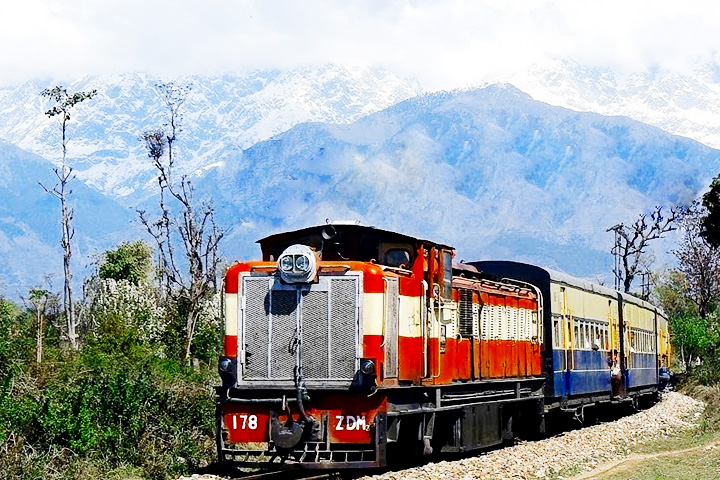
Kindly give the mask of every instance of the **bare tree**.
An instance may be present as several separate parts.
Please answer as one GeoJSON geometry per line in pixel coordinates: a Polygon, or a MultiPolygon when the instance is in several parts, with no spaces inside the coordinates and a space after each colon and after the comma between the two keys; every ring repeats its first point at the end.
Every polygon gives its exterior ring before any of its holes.
{"type": "Polygon", "coordinates": [[[684,237],[679,249],[675,253],[679,261],[678,270],[684,274],[687,282],[687,295],[697,305],[699,314],[703,319],[707,318],[713,306],[720,298],[720,247],[713,246],[703,235],[703,218],[706,218],[707,211],[695,202],[692,206],[682,211],[678,222],[684,233],[684,237]]]}
{"type": "Polygon", "coordinates": [[[56,103],[52,108],[45,112],[49,118],[59,117],[62,136],[62,167],[53,169],[59,181],[51,190],[40,184],[46,192],[56,197],[60,201],[62,233],[61,242],[64,254],[63,258],[64,272],[64,290],[63,301],[67,330],[67,336],[72,348],[78,349],[78,342],[76,330],[77,324],[72,304],[71,265],[70,261],[72,254],[71,241],[74,234],[72,223],[74,212],[68,201],[68,197],[72,192],[68,187],[69,182],[74,178],[72,170],[67,161],[67,126],[70,119],[70,110],[79,103],[94,96],[98,91],[80,92],[68,94],[67,90],[61,86],[57,86],[51,89],[45,89],[39,94],[52,100],[56,103]]]}
{"type": "Polygon", "coordinates": [[[45,289],[38,287],[30,289],[29,296],[30,310],[34,317],[36,330],[36,363],[41,363],[43,354],[44,336],[48,318],[56,314],[58,303],[58,299],[56,295],[45,289]]]}
{"type": "Polygon", "coordinates": [[[675,224],[677,213],[671,208],[668,216],[663,215],[663,206],[657,206],[651,214],[644,213],[639,215],[638,219],[631,225],[619,224],[606,230],[615,232],[615,243],[612,252],[616,257],[616,265],[614,271],[616,277],[622,284],[624,292],[628,293],[634,279],[647,258],[646,250],[649,242],[661,238],[664,234],[676,229],[675,224]]]}
{"type": "Polygon", "coordinates": [[[159,254],[162,290],[177,305],[185,304],[187,312],[186,317],[184,355],[188,359],[197,324],[201,314],[203,301],[210,297],[216,288],[217,269],[220,261],[218,254],[219,243],[224,234],[215,221],[214,208],[210,201],[195,202],[194,188],[187,176],[183,175],[177,181],[173,178],[175,165],[175,144],[181,121],[180,109],[185,102],[190,90],[190,86],[178,86],[171,83],[158,85],[159,92],[169,113],[168,132],[160,128],[146,131],[140,136],[158,173],[160,217],[152,222],[143,211],[138,211],[141,221],[157,244],[159,254]],[[180,213],[174,217],[171,211],[170,202],[179,207],[180,213]]]}

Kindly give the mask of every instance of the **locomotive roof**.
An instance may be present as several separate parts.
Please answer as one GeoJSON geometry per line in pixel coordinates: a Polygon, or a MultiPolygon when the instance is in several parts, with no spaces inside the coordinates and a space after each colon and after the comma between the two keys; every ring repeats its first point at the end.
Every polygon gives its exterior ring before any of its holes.
{"type": "Polygon", "coordinates": [[[311,235],[323,235],[331,229],[340,234],[360,235],[361,234],[372,234],[378,237],[383,237],[385,241],[402,243],[423,244],[453,250],[452,246],[388,230],[387,230],[352,222],[354,223],[330,223],[308,227],[297,230],[277,233],[260,239],[256,242],[262,245],[290,240],[296,237],[303,237],[311,235]]]}

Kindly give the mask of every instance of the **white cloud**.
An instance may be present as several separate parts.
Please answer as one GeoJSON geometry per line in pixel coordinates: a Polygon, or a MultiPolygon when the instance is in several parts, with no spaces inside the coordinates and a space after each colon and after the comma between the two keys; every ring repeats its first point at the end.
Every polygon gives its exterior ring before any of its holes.
{"type": "Polygon", "coordinates": [[[149,70],[163,74],[210,73],[307,64],[342,63],[383,66],[408,77],[415,77],[430,88],[451,88],[499,78],[548,57],[571,57],[582,62],[629,70],[658,65],[684,69],[699,57],[706,58],[720,50],[720,3],[660,0],[651,2],[609,0],[604,2],[573,0],[546,1],[528,0],[443,0],[332,1],[192,0],[6,0],[0,4],[3,27],[0,31],[0,84],[42,75],[70,77],[110,71],[149,70]]]}

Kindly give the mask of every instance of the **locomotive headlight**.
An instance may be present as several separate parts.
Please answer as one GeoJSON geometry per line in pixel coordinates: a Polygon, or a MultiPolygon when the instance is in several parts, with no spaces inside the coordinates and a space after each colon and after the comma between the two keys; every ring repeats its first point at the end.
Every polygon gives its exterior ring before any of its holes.
{"type": "Polygon", "coordinates": [[[315,278],[317,271],[317,258],[315,253],[309,246],[297,244],[289,247],[281,254],[278,260],[278,266],[283,280],[288,283],[306,283],[310,282],[315,278]]]}
{"type": "Polygon", "coordinates": [[[231,370],[232,364],[233,363],[229,358],[223,357],[222,357],[219,362],[219,370],[222,372],[228,372],[231,370]]]}
{"type": "Polygon", "coordinates": [[[370,393],[374,392],[377,388],[377,369],[375,359],[367,358],[361,358],[358,371],[355,374],[350,386],[350,391],[370,393]]]}
{"type": "Polygon", "coordinates": [[[280,258],[280,270],[283,272],[292,272],[294,267],[295,262],[294,261],[293,256],[289,255],[280,258]]]}
{"type": "Polygon", "coordinates": [[[301,255],[303,256],[296,256],[295,261],[295,267],[298,271],[303,272],[307,272],[310,268],[310,261],[307,256],[301,255]]]}
{"type": "Polygon", "coordinates": [[[362,374],[370,376],[374,376],[376,373],[376,367],[374,361],[370,359],[361,359],[360,370],[362,374]]]}
{"type": "Polygon", "coordinates": [[[218,368],[218,372],[222,381],[223,389],[225,392],[229,389],[235,387],[237,382],[237,362],[236,358],[223,356],[219,358],[218,368]]]}

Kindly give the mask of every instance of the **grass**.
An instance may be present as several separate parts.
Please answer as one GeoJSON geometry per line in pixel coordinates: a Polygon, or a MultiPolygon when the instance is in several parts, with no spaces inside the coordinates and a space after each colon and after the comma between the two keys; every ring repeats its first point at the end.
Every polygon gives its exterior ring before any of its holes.
{"type": "Polygon", "coordinates": [[[687,389],[686,393],[705,402],[707,406],[699,427],[672,437],[659,439],[636,445],[633,449],[633,454],[626,459],[607,465],[605,469],[600,467],[594,471],[580,474],[578,467],[561,472],[562,478],[571,480],[575,478],[587,480],[716,480],[720,477],[720,387],[696,387],[687,389]]]}
{"type": "Polygon", "coordinates": [[[678,453],[674,450],[658,453],[656,457],[637,459],[632,459],[618,466],[610,471],[591,478],[602,478],[608,480],[652,480],[667,479],[680,480],[684,479],[691,480],[715,480],[720,478],[720,447],[716,446],[709,448],[701,446],[699,448],[690,452],[678,453]]]}

